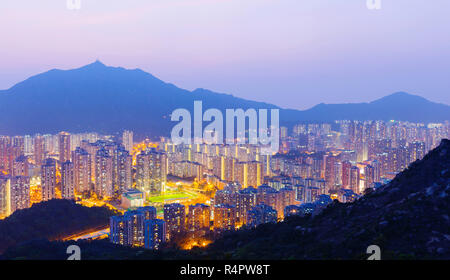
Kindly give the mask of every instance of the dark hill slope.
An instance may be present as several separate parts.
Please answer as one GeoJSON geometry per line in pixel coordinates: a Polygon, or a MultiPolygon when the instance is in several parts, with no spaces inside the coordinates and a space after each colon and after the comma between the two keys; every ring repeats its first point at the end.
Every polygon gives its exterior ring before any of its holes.
{"type": "Polygon", "coordinates": [[[3,220],[0,220],[0,252],[2,252],[7,248],[15,245],[19,243],[37,239],[46,239],[51,240],[58,239],[85,231],[86,230],[108,225],[110,216],[114,215],[114,212],[105,207],[85,207],[68,200],[52,200],[35,204],[30,208],[16,211],[11,215],[3,220]]]}

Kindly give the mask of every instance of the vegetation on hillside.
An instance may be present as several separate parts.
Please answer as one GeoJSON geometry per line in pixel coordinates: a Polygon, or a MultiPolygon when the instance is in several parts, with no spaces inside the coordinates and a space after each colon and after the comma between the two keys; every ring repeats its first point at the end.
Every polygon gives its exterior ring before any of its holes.
{"type": "Polygon", "coordinates": [[[58,240],[71,235],[102,226],[107,226],[109,223],[109,217],[116,213],[105,207],[85,207],[68,200],[52,200],[35,204],[31,208],[16,211],[10,216],[0,221],[0,253],[9,247],[22,242],[38,239],[58,240]]]}

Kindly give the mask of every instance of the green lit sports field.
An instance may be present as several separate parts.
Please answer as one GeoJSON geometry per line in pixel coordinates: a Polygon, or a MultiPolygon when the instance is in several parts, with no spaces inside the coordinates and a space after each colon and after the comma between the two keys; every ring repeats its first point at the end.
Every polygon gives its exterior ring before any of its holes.
{"type": "Polygon", "coordinates": [[[149,202],[156,203],[161,203],[165,201],[166,200],[173,200],[185,198],[195,198],[196,196],[190,193],[180,192],[178,193],[169,193],[164,195],[149,197],[148,200],[149,202]]]}

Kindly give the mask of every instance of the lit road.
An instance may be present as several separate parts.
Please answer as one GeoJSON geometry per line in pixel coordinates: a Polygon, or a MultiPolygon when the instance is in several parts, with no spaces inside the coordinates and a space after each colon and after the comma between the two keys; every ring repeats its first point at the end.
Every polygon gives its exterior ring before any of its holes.
{"type": "Polygon", "coordinates": [[[85,231],[81,233],[67,237],[63,239],[64,241],[73,240],[93,239],[100,239],[107,238],[110,231],[109,227],[105,227],[101,229],[96,229],[89,231],[85,231]]]}

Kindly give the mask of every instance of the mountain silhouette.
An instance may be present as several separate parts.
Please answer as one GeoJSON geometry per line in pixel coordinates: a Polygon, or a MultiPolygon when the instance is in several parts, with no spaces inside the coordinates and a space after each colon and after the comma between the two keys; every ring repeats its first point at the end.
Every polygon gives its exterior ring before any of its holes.
{"type": "MultiPolygon", "coordinates": [[[[126,129],[131,129],[139,136],[168,136],[174,123],[170,121],[170,113],[177,108],[193,110],[193,100],[203,100],[203,110],[210,108],[217,108],[223,111],[228,108],[256,108],[280,108],[275,105],[238,98],[229,94],[217,93],[204,89],[189,91],[163,81],[150,74],[139,69],[129,69],[106,66],[100,60],[80,68],[69,70],[54,69],[31,77],[15,85],[9,89],[0,91],[0,134],[15,135],[42,133],[56,133],[63,130],[75,133],[80,132],[96,131],[102,133],[116,133],[126,129]]],[[[423,98],[405,93],[397,93],[369,103],[345,104],[320,104],[308,110],[280,109],[280,123],[289,127],[298,122],[331,121],[338,119],[372,120],[401,120],[419,122],[430,122],[450,120],[450,106],[431,102],[423,98]]]]}

